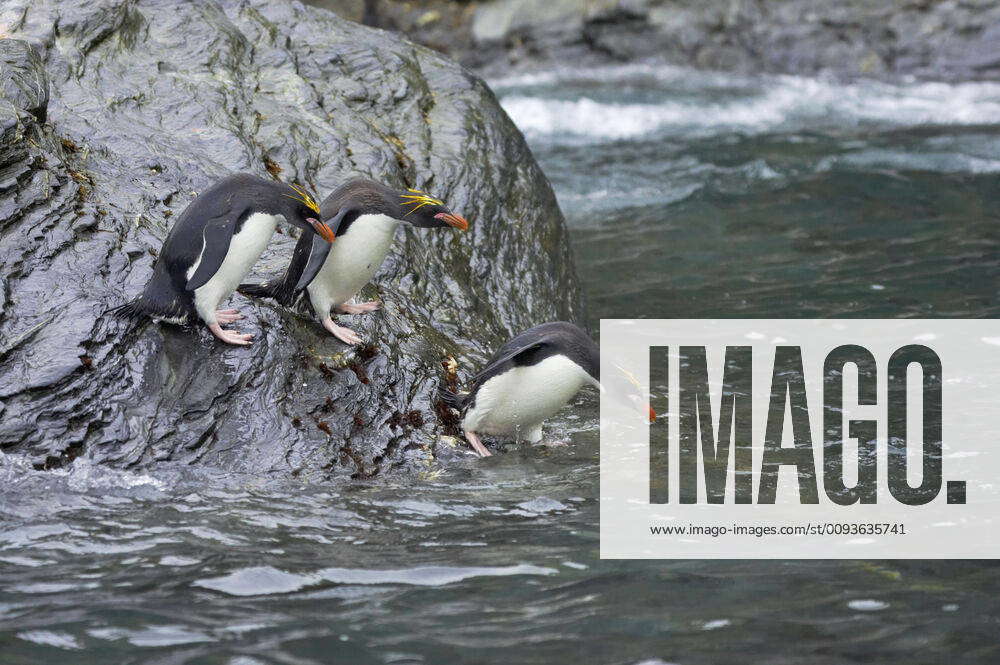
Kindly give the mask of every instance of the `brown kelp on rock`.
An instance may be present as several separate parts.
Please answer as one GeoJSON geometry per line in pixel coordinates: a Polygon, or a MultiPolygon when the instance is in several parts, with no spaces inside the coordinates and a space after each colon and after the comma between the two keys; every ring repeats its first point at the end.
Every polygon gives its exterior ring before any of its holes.
{"type": "MultiPolygon", "coordinates": [[[[0,10],[8,38],[0,43],[0,450],[27,455],[40,468],[60,467],[80,455],[120,466],[144,466],[156,461],[195,462],[255,473],[347,473],[366,478],[393,468],[420,468],[438,452],[454,455],[450,446],[436,446],[441,427],[433,402],[444,356],[478,362],[512,333],[544,320],[579,318],[580,305],[564,223],[553,194],[520,135],[482,81],[448,60],[393,34],[347,22],[327,12],[284,1],[169,3],[14,0],[0,10]],[[307,315],[236,295],[232,302],[248,315],[241,328],[257,335],[250,349],[226,348],[201,329],[122,321],[108,312],[140,291],[173,217],[213,180],[237,170],[280,177],[324,195],[347,177],[361,175],[432,192],[473,222],[467,234],[404,231],[368,293],[385,301],[384,311],[350,321],[370,343],[359,350],[345,348],[307,315]]],[[[256,279],[282,270],[295,242],[288,227],[273,242],[256,269],[256,279]]]]}

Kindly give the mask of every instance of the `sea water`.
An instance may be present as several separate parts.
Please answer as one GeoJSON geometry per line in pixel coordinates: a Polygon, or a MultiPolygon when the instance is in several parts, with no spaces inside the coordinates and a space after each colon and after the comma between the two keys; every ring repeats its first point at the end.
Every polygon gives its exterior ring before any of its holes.
{"type": "MultiPolygon", "coordinates": [[[[569,446],[511,447],[496,456],[365,483],[301,483],[289,478],[237,477],[223,470],[162,467],[134,471],[103,469],[81,458],[65,470],[39,473],[14,453],[0,457],[0,663],[397,663],[837,664],[994,663],[999,661],[1000,571],[992,562],[898,561],[602,561],[598,558],[597,398],[590,390],[550,423],[546,439],[569,446]]],[[[790,77],[746,77],[640,65],[582,72],[552,71],[493,81],[501,102],[524,132],[550,179],[567,217],[592,323],[603,317],[997,317],[1000,268],[1000,84],[838,82],[790,77]]]]}

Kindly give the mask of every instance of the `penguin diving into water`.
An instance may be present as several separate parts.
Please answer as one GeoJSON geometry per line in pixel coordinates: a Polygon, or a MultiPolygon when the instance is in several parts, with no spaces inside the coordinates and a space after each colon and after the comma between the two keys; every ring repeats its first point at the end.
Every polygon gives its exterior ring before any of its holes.
{"type": "Polygon", "coordinates": [[[334,322],[332,313],[359,314],[374,311],[381,306],[377,301],[355,303],[350,301],[373,277],[390,250],[396,229],[402,222],[421,228],[453,227],[465,231],[470,224],[462,217],[448,210],[443,202],[417,190],[399,191],[368,179],[355,179],[344,184],[329,195],[322,204],[322,220],[327,221],[338,240],[332,244],[312,234],[303,234],[296,245],[292,260],[283,276],[260,284],[241,284],[239,290],[246,295],[271,297],[287,306],[293,305],[304,289],[307,293],[314,312],[326,330],[347,344],[358,344],[362,339],[355,332],[334,322]]]}
{"type": "Polygon", "coordinates": [[[318,235],[326,242],[334,242],[335,236],[329,226],[319,221],[320,209],[312,198],[301,188],[245,174],[237,174],[222,179],[194,199],[179,217],[167,237],[153,267],[152,277],[140,296],[117,310],[119,314],[127,316],[145,316],[170,323],[181,324],[200,318],[217,338],[229,344],[249,345],[252,335],[224,329],[220,326],[244,318],[236,309],[218,310],[219,305],[233,293],[242,279],[261,255],[281,220],[307,230],[309,236],[318,235]]]}
{"type": "Polygon", "coordinates": [[[656,418],[655,413],[645,400],[642,388],[636,379],[622,369],[602,384],[600,377],[600,349],[582,329],[568,322],[550,322],[533,327],[519,334],[503,345],[480,372],[471,379],[469,393],[459,394],[441,388],[440,396],[445,405],[459,411],[465,436],[477,454],[484,457],[492,455],[479,438],[479,434],[511,436],[534,444],[542,440],[542,424],[570,401],[583,386],[588,384],[609,392],[618,399],[626,399],[649,414],[650,423],[656,418]]]}

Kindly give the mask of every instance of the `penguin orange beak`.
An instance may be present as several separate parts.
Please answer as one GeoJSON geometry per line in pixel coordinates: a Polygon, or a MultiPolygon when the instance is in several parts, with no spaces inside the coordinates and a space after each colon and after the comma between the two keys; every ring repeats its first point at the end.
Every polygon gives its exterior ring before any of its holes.
{"type": "Polygon", "coordinates": [[[328,225],[313,218],[308,218],[307,221],[312,227],[318,235],[319,235],[325,240],[330,243],[334,242],[335,238],[335,233],[328,225]]]}
{"type": "Polygon", "coordinates": [[[434,215],[435,219],[439,219],[444,221],[451,226],[457,228],[462,231],[466,231],[469,226],[469,222],[460,215],[444,212],[434,215]]]}
{"type": "Polygon", "coordinates": [[[648,410],[649,423],[654,423],[656,418],[656,413],[650,404],[647,406],[648,410]]]}

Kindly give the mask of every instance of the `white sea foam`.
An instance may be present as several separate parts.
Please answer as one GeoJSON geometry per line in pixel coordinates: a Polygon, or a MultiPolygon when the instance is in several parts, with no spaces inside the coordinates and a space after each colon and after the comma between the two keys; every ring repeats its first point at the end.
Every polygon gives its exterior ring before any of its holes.
{"type": "Polygon", "coordinates": [[[352,585],[371,585],[398,584],[420,586],[444,586],[477,577],[499,577],[529,575],[549,575],[557,573],[556,569],[528,564],[519,564],[496,567],[427,566],[404,569],[385,569],[327,568],[311,573],[292,573],[269,566],[259,566],[240,569],[223,576],[196,580],[192,585],[236,596],[264,595],[290,593],[324,582],[352,585]]]}
{"type": "Polygon", "coordinates": [[[69,650],[76,650],[82,648],[78,640],[72,635],[68,633],[60,631],[38,630],[29,630],[17,633],[17,637],[23,640],[45,646],[54,647],[69,650]]]}
{"type": "Polygon", "coordinates": [[[816,166],[816,171],[824,171],[844,167],[856,170],[870,170],[875,168],[903,170],[931,170],[943,173],[993,173],[1000,172],[1000,160],[983,158],[954,152],[907,152],[900,150],[870,149],[858,152],[824,158],[816,166]]]}
{"type": "Polygon", "coordinates": [[[517,125],[529,136],[569,135],[597,140],[629,139],[656,132],[678,131],[687,134],[733,130],[751,133],[806,127],[865,125],[917,126],[922,125],[973,125],[994,123],[1000,115],[1000,84],[991,82],[890,84],[870,81],[843,84],[792,76],[782,76],[758,80],[751,95],[744,87],[738,95],[721,95],[732,99],[707,102],[708,95],[694,96],[688,94],[672,96],[668,90],[662,91],[666,99],[661,103],[614,103],[583,96],[576,99],[556,98],[513,92],[501,98],[502,105],[517,125]]]}
{"type": "Polygon", "coordinates": [[[579,84],[588,85],[598,82],[603,84],[645,82],[651,81],[674,86],[695,87],[699,89],[712,88],[730,88],[735,84],[743,84],[757,79],[729,73],[704,70],[695,70],[685,67],[650,63],[639,62],[594,68],[556,68],[530,72],[523,72],[489,79],[488,83],[495,90],[502,91],[512,88],[579,84]]]}
{"type": "Polygon", "coordinates": [[[20,483],[41,482],[64,482],[67,488],[77,492],[114,489],[127,490],[141,488],[163,491],[167,486],[163,481],[148,474],[121,470],[95,463],[84,457],[78,458],[65,468],[48,471],[37,471],[28,457],[21,455],[0,453],[0,484],[8,488],[20,483]]]}

